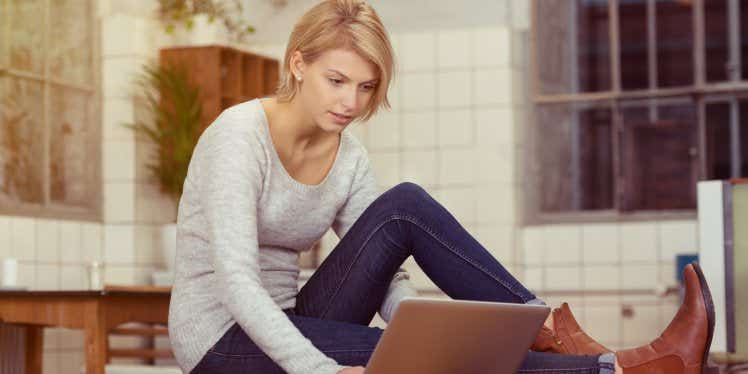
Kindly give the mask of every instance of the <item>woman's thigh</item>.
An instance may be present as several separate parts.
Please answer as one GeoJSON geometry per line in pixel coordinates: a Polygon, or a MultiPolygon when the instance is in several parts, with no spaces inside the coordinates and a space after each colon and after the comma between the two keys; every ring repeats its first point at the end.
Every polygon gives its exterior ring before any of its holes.
{"type": "MultiPolygon", "coordinates": [[[[289,315],[289,319],[311,343],[326,355],[342,365],[351,366],[365,366],[384,330],[375,327],[371,327],[349,323],[294,315],[289,315]]],[[[234,324],[224,335],[214,347],[210,349],[192,373],[198,374],[227,373],[225,374],[286,373],[265,354],[247,335],[238,324],[234,324]]]]}

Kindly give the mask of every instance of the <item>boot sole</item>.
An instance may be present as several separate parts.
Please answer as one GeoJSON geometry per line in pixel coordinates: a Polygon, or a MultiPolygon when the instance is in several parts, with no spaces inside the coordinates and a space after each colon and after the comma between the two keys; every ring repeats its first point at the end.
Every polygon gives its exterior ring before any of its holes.
{"type": "Polygon", "coordinates": [[[707,314],[708,324],[708,334],[705,348],[702,360],[702,373],[705,374],[711,372],[708,366],[708,357],[713,336],[715,320],[714,305],[708,285],[701,269],[697,262],[693,262],[692,264],[699,278],[701,291],[704,301],[707,314]]]}

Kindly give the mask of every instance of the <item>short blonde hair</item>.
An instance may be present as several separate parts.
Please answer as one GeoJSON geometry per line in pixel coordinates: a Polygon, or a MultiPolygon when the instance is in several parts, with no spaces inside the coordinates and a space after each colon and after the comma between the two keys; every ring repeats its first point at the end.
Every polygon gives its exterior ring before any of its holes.
{"type": "Polygon", "coordinates": [[[298,91],[299,87],[290,70],[290,61],[295,51],[299,51],[306,63],[312,63],[325,51],[339,48],[350,49],[377,67],[379,79],[372,97],[361,118],[365,122],[374,115],[380,107],[391,108],[387,96],[388,88],[393,78],[395,61],[394,53],[387,33],[379,17],[373,8],[364,1],[358,0],[324,0],[306,12],[295,25],[288,42],[276,94],[279,101],[291,101],[298,91]]]}

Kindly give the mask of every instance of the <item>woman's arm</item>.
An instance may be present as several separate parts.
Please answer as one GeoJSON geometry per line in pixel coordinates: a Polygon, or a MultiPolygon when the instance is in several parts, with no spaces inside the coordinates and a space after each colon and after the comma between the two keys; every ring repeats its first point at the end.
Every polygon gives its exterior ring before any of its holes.
{"type": "Polygon", "coordinates": [[[257,202],[262,191],[264,150],[260,135],[246,125],[247,118],[235,118],[224,112],[205,133],[195,152],[198,161],[197,182],[200,193],[200,203],[207,221],[217,295],[223,305],[247,334],[272,360],[289,373],[338,373],[343,367],[317,349],[289,320],[262,285],[260,275],[257,218],[257,202]]]}

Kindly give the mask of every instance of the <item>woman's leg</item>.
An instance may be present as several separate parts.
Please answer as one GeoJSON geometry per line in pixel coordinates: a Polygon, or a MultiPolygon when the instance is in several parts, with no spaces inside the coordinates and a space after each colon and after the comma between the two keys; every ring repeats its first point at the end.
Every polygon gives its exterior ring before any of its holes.
{"type": "MultiPolygon", "coordinates": [[[[368,325],[380,306],[392,278],[404,261],[411,255],[433,282],[453,299],[524,303],[540,301],[518,281],[479,243],[465,230],[447,210],[420,187],[411,183],[403,183],[385,192],[369,206],[297,295],[295,313],[306,316],[368,325]]],[[[530,352],[523,363],[521,372],[553,373],[555,369],[565,373],[613,373],[611,364],[597,356],[577,356],[530,352]]]]}
{"type": "Polygon", "coordinates": [[[486,249],[467,232],[447,210],[420,187],[412,183],[402,183],[385,192],[366,209],[297,295],[296,312],[301,315],[343,321],[368,325],[382,303],[389,284],[397,270],[409,256],[413,256],[416,262],[436,285],[453,299],[523,303],[542,303],[501,265],[486,249]]]}
{"type": "MultiPolygon", "coordinates": [[[[294,315],[289,315],[289,319],[299,330],[306,337],[322,352],[342,365],[351,366],[365,366],[369,359],[383,331],[382,329],[343,322],[306,317],[294,315]]],[[[214,346],[207,353],[191,373],[196,374],[253,374],[257,373],[270,374],[279,374],[286,373],[251,340],[238,324],[234,324],[214,346]]]]}

